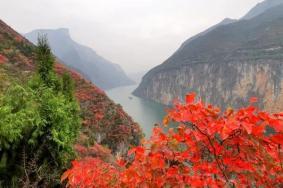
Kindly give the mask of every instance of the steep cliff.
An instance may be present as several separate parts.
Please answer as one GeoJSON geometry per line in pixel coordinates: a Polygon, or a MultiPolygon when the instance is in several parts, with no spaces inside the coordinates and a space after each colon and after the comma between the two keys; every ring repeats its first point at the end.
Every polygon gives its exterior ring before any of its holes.
{"type": "Polygon", "coordinates": [[[259,106],[269,111],[282,110],[283,108],[283,36],[283,4],[266,10],[264,13],[247,20],[241,20],[224,25],[221,25],[184,45],[167,60],[162,64],[154,68],[145,75],[141,84],[134,92],[135,95],[162,103],[166,104],[170,104],[174,98],[182,98],[188,91],[196,91],[202,99],[209,103],[213,103],[222,107],[233,106],[237,107],[245,105],[251,96],[257,96],[261,102],[259,106]]]}
{"type": "Polygon", "coordinates": [[[109,89],[121,86],[130,85],[135,83],[129,78],[127,76],[120,66],[109,61],[99,55],[92,49],[86,46],[80,44],[73,40],[70,35],[69,30],[65,28],[59,29],[47,29],[35,30],[29,33],[25,34],[26,38],[35,44],[37,41],[38,35],[42,35],[46,34],[48,38],[53,53],[60,59],[62,63],[78,71],[88,79],[99,87],[103,89],[109,89]]]}

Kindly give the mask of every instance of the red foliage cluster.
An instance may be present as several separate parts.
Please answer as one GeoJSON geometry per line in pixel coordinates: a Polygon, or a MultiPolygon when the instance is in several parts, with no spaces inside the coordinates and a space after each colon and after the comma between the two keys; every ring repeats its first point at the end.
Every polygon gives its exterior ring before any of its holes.
{"type": "MultiPolygon", "coordinates": [[[[70,70],[63,65],[56,62],[55,66],[55,70],[58,74],[62,75],[66,72],[70,73],[71,76],[75,82],[76,86],[76,88],[75,95],[79,102],[82,104],[85,103],[90,103],[90,101],[96,101],[96,105],[88,105],[87,107],[90,112],[91,116],[87,117],[85,117],[83,124],[87,126],[89,126],[92,124],[97,124],[103,117],[104,111],[103,113],[103,108],[98,108],[97,104],[98,105],[99,103],[97,102],[101,97],[105,95],[104,91],[103,91],[94,85],[93,85],[88,81],[84,79],[81,75],[71,70],[70,70]]],[[[81,104],[81,106],[82,108],[87,105],[82,106],[81,104]]]]}
{"type": "Polygon", "coordinates": [[[95,94],[99,94],[104,95],[104,92],[100,89],[94,86],[92,87],[91,87],[87,89],[83,88],[81,89],[76,91],[76,96],[80,101],[84,101],[91,100],[94,94],[97,95],[95,94]]]}
{"type": "Polygon", "coordinates": [[[94,85],[89,81],[85,80],[81,75],[71,70],[70,70],[63,65],[56,62],[55,66],[55,70],[58,74],[62,75],[66,72],[69,72],[74,80],[76,85],[76,90],[75,94],[77,99],[82,104],[81,107],[83,108],[87,106],[87,107],[90,112],[90,116],[84,118],[84,125],[89,126],[97,124],[102,118],[103,120],[105,107],[107,105],[105,101],[105,92],[94,85]],[[94,101],[94,104],[90,103],[94,101]],[[83,104],[86,103],[85,105],[83,104]]]}
{"type": "Polygon", "coordinates": [[[67,177],[69,178],[69,184],[72,185],[76,184],[77,185],[81,185],[78,187],[82,188],[86,188],[93,187],[94,182],[96,182],[94,187],[117,187],[117,181],[119,181],[119,173],[117,169],[111,165],[100,160],[101,159],[91,158],[85,158],[79,162],[75,161],[72,162],[73,168],[77,170],[72,170],[66,171],[62,177],[62,181],[63,180],[67,177]]]}
{"type": "Polygon", "coordinates": [[[103,120],[104,114],[100,112],[95,114],[95,117],[99,122],[102,118],[103,120]]]}
{"type": "Polygon", "coordinates": [[[3,64],[7,62],[8,60],[6,57],[0,54],[0,64],[3,64]]]}
{"type": "Polygon", "coordinates": [[[56,63],[54,67],[54,68],[57,74],[58,73],[59,75],[63,75],[65,72],[69,72],[70,73],[72,78],[75,80],[83,80],[84,78],[79,74],[69,69],[65,66],[63,64],[57,63],[56,63]]]}
{"type": "MultiPolygon", "coordinates": [[[[125,113],[121,107],[116,105],[110,100],[109,100],[104,91],[94,85],[89,81],[85,80],[81,75],[73,71],[69,70],[64,65],[60,64],[56,64],[55,67],[56,72],[61,75],[65,73],[66,71],[70,73],[75,82],[76,90],[75,95],[79,102],[83,113],[83,128],[82,132],[86,133],[90,135],[94,135],[93,132],[104,135],[103,139],[101,141],[102,143],[108,145],[115,153],[117,148],[120,143],[124,143],[128,147],[127,145],[134,145],[141,136],[141,131],[138,124],[134,123],[132,119],[125,113]]],[[[90,140],[94,140],[94,138],[90,138],[90,140]]],[[[83,145],[85,143],[79,143],[83,145]]],[[[88,143],[84,145],[88,145],[88,143]]]]}
{"type": "MultiPolygon", "coordinates": [[[[116,168],[97,159],[91,158],[75,161],[73,166],[70,170],[66,171],[62,177],[62,181],[68,179],[68,187],[183,187],[187,186],[194,187],[223,187],[227,186],[242,187],[283,187],[283,152],[282,148],[283,140],[283,113],[271,114],[260,111],[251,105],[236,111],[229,109],[223,112],[211,105],[206,106],[201,101],[194,103],[195,99],[195,95],[191,94],[186,96],[186,104],[176,103],[175,107],[168,112],[168,116],[164,120],[165,125],[170,121],[180,122],[180,124],[177,129],[170,129],[168,133],[164,133],[162,128],[158,127],[153,130],[153,137],[143,145],[132,149],[128,152],[129,160],[117,161],[120,167],[116,168]]],[[[255,98],[252,98],[251,103],[257,102],[255,98]]]]}
{"type": "Polygon", "coordinates": [[[14,38],[16,42],[21,42],[25,41],[23,37],[20,35],[18,35],[14,38]]]}
{"type": "Polygon", "coordinates": [[[91,157],[89,156],[100,158],[105,160],[103,161],[108,161],[112,160],[113,157],[111,153],[111,150],[104,147],[98,144],[95,144],[90,147],[86,147],[82,145],[78,144],[77,143],[74,147],[74,148],[80,155],[80,157],[91,157]]]}

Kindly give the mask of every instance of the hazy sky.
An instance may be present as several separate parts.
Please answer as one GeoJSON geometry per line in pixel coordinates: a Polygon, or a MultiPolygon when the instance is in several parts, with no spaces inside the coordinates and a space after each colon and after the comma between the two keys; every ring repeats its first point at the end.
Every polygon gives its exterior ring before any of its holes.
{"type": "Polygon", "coordinates": [[[187,39],[191,36],[222,20],[226,17],[235,18],[240,18],[257,3],[263,0],[0,0],[0,18],[2,19],[19,32],[24,33],[40,28],[58,28],[62,27],[69,28],[72,36],[76,41],[91,47],[99,54],[113,62],[121,65],[127,73],[136,72],[149,69],[161,63],[166,59],[187,39]]]}

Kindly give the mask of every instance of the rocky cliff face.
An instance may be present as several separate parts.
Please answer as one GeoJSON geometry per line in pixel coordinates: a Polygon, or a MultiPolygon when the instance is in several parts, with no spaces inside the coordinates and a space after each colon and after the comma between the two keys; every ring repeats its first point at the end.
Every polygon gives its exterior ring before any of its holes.
{"type": "Polygon", "coordinates": [[[210,31],[186,43],[167,60],[159,66],[154,68],[145,75],[141,84],[134,92],[135,95],[165,104],[171,104],[173,100],[177,98],[181,99],[189,92],[195,91],[202,99],[209,103],[225,108],[229,106],[238,107],[247,105],[250,97],[255,96],[259,98],[259,102],[258,106],[269,111],[274,111],[283,110],[283,9],[283,5],[266,10],[265,14],[261,14],[249,20],[241,20],[217,27],[210,31]]]}
{"type": "Polygon", "coordinates": [[[178,98],[182,100],[186,93],[193,91],[198,93],[205,102],[218,105],[223,108],[229,106],[238,107],[243,106],[248,103],[250,97],[255,96],[259,97],[259,107],[264,108],[269,111],[273,111],[282,110],[283,106],[283,62],[276,60],[262,61],[260,60],[256,62],[233,62],[217,64],[195,64],[177,69],[170,70],[158,73],[153,76],[146,87],[140,88],[136,91],[142,97],[151,99],[160,103],[169,105],[174,99],[178,98]]]}

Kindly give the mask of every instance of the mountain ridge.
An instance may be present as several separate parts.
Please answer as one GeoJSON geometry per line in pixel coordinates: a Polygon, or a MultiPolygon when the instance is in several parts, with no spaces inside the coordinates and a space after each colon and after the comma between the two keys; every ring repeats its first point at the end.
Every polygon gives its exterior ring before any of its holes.
{"type": "MultiPolygon", "coordinates": [[[[247,98],[256,95],[264,101],[266,97],[262,89],[259,91],[260,84],[254,87],[245,86],[247,91],[246,96],[235,93],[236,89],[240,93],[246,93],[240,88],[239,84],[248,80],[250,84],[256,83],[258,78],[253,78],[257,72],[263,69],[265,79],[269,78],[270,82],[265,83],[268,88],[271,92],[272,97],[281,101],[283,96],[282,90],[283,86],[281,70],[282,62],[282,52],[283,41],[281,40],[283,24],[283,4],[266,10],[266,12],[248,20],[243,19],[226,25],[221,25],[210,31],[204,35],[196,38],[185,45],[176,52],[162,64],[152,69],[143,77],[143,81],[133,93],[137,96],[153,100],[160,103],[169,104],[174,98],[180,98],[190,91],[195,91],[206,101],[224,107],[228,105],[239,107],[238,104],[242,105],[248,102],[247,98]],[[254,71],[253,75],[249,75],[248,68],[254,71]],[[241,79],[247,77],[245,81],[241,79]],[[275,90],[272,85],[276,85],[275,90]],[[274,79],[272,75],[275,75],[274,79]]],[[[258,106],[271,110],[272,107],[264,102],[258,106]]],[[[282,109],[283,105],[277,104],[275,99],[273,102],[268,102],[275,103],[274,108],[282,109]]]]}
{"type": "Polygon", "coordinates": [[[24,36],[36,45],[37,38],[39,34],[43,35],[46,34],[49,39],[49,42],[54,54],[66,65],[78,71],[82,74],[88,79],[103,89],[110,89],[116,87],[135,84],[134,82],[128,78],[128,77],[119,65],[111,62],[105,59],[99,55],[91,48],[87,46],[80,44],[72,39],[70,33],[69,29],[65,28],[61,28],[57,29],[44,29],[34,30],[26,34],[24,36]]]}
{"type": "Polygon", "coordinates": [[[250,19],[263,13],[267,10],[276,6],[279,5],[283,4],[283,0],[267,0],[263,1],[259,3],[249,11],[246,15],[241,18],[242,19],[250,19]]]}

